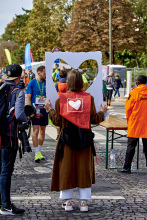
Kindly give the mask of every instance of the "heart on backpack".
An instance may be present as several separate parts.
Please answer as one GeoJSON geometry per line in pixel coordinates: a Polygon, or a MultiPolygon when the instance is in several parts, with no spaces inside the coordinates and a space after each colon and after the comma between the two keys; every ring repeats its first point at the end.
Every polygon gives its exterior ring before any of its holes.
{"type": "Polygon", "coordinates": [[[81,105],[81,101],[79,100],[75,101],[69,101],[69,105],[74,108],[74,109],[79,110],[79,109],[81,105]]]}

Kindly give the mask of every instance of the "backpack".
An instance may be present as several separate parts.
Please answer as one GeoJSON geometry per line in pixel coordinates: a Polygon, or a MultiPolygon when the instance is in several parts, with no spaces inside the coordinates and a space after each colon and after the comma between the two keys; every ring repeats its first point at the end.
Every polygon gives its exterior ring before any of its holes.
{"type": "Polygon", "coordinates": [[[30,75],[30,80],[34,79],[35,78],[35,74],[32,72],[30,75]]]}
{"type": "Polygon", "coordinates": [[[106,81],[106,85],[112,85],[112,77],[111,76],[107,76],[106,81]]]}
{"type": "MultiPolygon", "coordinates": [[[[14,86],[6,84],[7,83],[1,82],[0,83],[0,136],[1,136],[6,133],[9,126],[14,119],[15,113],[13,112],[14,113],[10,115],[9,110],[9,108],[10,96],[13,91],[16,90],[16,92],[14,92],[15,97],[15,101],[18,96],[20,91],[21,91],[20,89],[14,86]]],[[[14,112],[14,107],[13,110],[14,112]]]]}
{"type": "Polygon", "coordinates": [[[7,127],[7,122],[6,117],[8,113],[8,99],[10,92],[10,85],[8,85],[5,83],[1,82],[0,85],[0,137],[3,134],[7,127]]]}

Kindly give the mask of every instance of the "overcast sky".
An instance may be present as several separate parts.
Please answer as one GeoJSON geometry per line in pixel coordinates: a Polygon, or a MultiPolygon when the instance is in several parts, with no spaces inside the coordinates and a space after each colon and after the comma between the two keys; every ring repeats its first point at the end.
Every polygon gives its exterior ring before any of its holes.
{"type": "Polygon", "coordinates": [[[0,35],[2,35],[3,34],[8,23],[10,23],[15,16],[15,14],[24,14],[24,10],[23,12],[22,8],[30,10],[31,8],[32,10],[33,4],[33,0],[0,0],[0,35]]]}

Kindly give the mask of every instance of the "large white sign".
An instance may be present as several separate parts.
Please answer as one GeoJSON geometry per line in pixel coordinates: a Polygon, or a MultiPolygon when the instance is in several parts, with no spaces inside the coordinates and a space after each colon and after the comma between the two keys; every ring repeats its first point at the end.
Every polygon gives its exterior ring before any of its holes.
{"type": "Polygon", "coordinates": [[[73,68],[78,69],[79,66],[85,61],[91,59],[96,60],[98,64],[98,70],[99,68],[98,74],[95,80],[88,90],[85,91],[89,93],[94,97],[94,99],[97,112],[100,110],[100,104],[103,103],[102,84],[102,62],[101,64],[102,55],[100,51],[96,51],[94,52],[60,52],[56,53],[48,52],[45,53],[46,67],[46,87],[47,99],[50,99],[51,103],[53,108],[55,108],[55,102],[57,98],[58,100],[58,95],[56,91],[55,86],[52,79],[52,73],[51,75],[52,70],[52,66],[54,62],[57,58],[59,58],[63,60],[73,68]]]}

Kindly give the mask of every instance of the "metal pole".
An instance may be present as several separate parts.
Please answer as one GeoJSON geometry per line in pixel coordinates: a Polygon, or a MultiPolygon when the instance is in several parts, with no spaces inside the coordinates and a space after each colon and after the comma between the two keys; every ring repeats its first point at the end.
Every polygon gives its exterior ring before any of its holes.
{"type": "Polygon", "coordinates": [[[112,9],[111,0],[109,0],[109,63],[112,64],[112,9]]]}
{"type": "Polygon", "coordinates": [[[106,130],[106,151],[105,164],[105,168],[108,169],[108,149],[109,135],[109,130],[106,130]]]}

